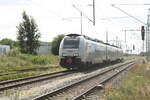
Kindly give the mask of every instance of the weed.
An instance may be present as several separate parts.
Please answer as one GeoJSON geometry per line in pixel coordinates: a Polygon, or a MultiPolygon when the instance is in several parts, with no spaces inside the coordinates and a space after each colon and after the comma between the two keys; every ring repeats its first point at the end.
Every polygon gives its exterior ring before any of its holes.
{"type": "Polygon", "coordinates": [[[43,71],[32,71],[20,73],[17,72],[17,70],[22,69],[38,68],[50,66],[54,65],[58,65],[58,56],[55,56],[51,54],[45,55],[40,54],[35,56],[34,55],[22,54],[21,54],[17,48],[10,51],[10,52],[4,55],[0,55],[0,73],[1,71],[0,76],[1,74],[0,79],[0,81],[5,80],[14,79],[24,77],[35,75],[37,75],[43,73],[51,72],[56,71],[63,70],[63,68],[61,67],[55,68],[51,68],[47,70],[43,71]],[[1,76],[4,75],[6,76],[1,76]]]}
{"type": "Polygon", "coordinates": [[[130,72],[132,72],[129,76],[129,77],[120,88],[109,93],[106,99],[109,100],[150,100],[150,84],[149,86],[150,82],[150,71],[145,69],[147,68],[145,67],[149,66],[149,62],[146,66],[146,64],[140,64],[134,67],[132,71],[130,72]]]}

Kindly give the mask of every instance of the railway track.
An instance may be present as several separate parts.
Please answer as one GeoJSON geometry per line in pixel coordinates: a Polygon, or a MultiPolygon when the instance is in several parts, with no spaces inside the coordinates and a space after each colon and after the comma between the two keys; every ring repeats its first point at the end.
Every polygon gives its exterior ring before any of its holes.
{"type": "Polygon", "coordinates": [[[108,81],[123,71],[130,67],[134,64],[135,64],[135,61],[134,60],[132,61],[121,64],[114,65],[113,67],[107,68],[103,70],[99,71],[101,72],[91,74],[86,76],[87,77],[83,77],[74,82],[70,84],[64,85],[66,86],[61,87],[56,90],[52,91],[51,92],[40,96],[33,99],[34,100],[78,100],[82,98],[88,93],[100,84],[102,84],[108,81]]]}
{"type": "Polygon", "coordinates": [[[12,80],[4,81],[0,82],[0,91],[3,91],[9,89],[14,88],[25,85],[33,83],[42,81],[55,78],[67,75],[75,72],[75,70],[64,70],[66,71],[62,71],[50,73],[40,75],[34,76],[23,78],[12,80]]]}
{"type": "Polygon", "coordinates": [[[42,71],[47,70],[51,68],[56,68],[60,66],[57,65],[55,66],[50,66],[46,67],[32,68],[25,68],[23,69],[13,70],[13,72],[9,73],[4,73],[4,71],[1,71],[0,70],[0,74],[1,72],[3,73],[1,74],[0,75],[0,76],[4,76],[16,74],[21,72],[25,72],[36,71],[40,71],[44,70],[42,71]]]}

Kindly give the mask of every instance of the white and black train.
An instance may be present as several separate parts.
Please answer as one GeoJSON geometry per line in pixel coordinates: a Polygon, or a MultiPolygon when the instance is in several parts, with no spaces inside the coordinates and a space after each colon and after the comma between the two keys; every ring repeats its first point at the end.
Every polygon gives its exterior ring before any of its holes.
{"type": "Polygon", "coordinates": [[[60,62],[59,62],[61,66],[68,68],[74,68],[72,69],[87,67],[94,64],[97,64],[105,62],[117,61],[121,61],[123,58],[123,53],[122,49],[119,48],[115,46],[107,44],[101,41],[96,39],[92,39],[86,36],[77,34],[67,34],[62,40],[60,44],[59,51],[59,58],[60,62]]]}

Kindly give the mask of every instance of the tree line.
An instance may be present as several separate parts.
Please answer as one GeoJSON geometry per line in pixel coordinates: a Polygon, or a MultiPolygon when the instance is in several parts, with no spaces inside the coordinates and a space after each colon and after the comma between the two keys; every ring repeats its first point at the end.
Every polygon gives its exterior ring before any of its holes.
{"type": "MultiPolygon", "coordinates": [[[[18,47],[21,53],[36,55],[37,55],[37,49],[39,48],[40,44],[39,38],[41,37],[41,34],[38,28],[38,24],[37,26],[36,22],[32,16],[27,15],[25,11],[23,11],[22,16],[22,20],[16,28],[17,28],[17,41],[13,41],[13,40],[7,38],[0,40],[0,44],[3,45],[10,45],[10,49],[11,47],[12,49],[16,47],[18,47]]],[[[65,35],[61,34],[54,38],[51,44],[51,51],[54,55],[58,55],[59,51],[59,46],[61,41],[64,36],[65,35]]]]}

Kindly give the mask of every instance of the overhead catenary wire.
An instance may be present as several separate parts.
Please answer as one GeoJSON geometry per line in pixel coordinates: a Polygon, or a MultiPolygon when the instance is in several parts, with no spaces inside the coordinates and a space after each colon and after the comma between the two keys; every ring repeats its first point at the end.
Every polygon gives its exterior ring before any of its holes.
{"type": "Polygon", "coordinates": [[[79,19],[81,17],[66,17],[68,18],[63,18],[63,20],[72,19],[79,19]]]}
{"type": "Polygon", "coordinates": [[[82,17],[68,17],[66,18],[62,18],[63,21],[68,20],[66,21],[71,21],[73,19],[80,19],[82,17]]]}
{"type": "Polygon", "coordinates": [[[135,3],[131,4],[114,4],[117,5],[142,5],[140,6],[146,5],[150,5],[150,3],[135,3]]]}
{"type": "Polygon", "coordinates": [[[31,0],[32,3],[43,9],[44,9],[50,13],[58,17],[62,20],[62,16],[59,14],[58,14],[55,12],[49,9],[38,3],[33,1],[34,0],[31,0]]]}
{"type": "Polygon", "coordinates": [[[127,15],[141,23],[145,25],[148,25],[146,23],[137,18],[123,10],[113,4],[112,3],[112,7],[113,7],[117,9],[127,15]]]}
{"type": "Polygon", "coordinates": [[[91,22],[93,23],[93,20],[92,20],[87,16],[79,9],[74,5],[72,4],[73,7],[80,12],[82,12],[82,15],[86,18],[91,22]]]}
{"type": "MultiPolygon", "coordinates": [[[[76,10],[80,12],[80,15],[82,12],[82,16],[83,16],[89,20],[89,21],[93,23],[94,26],[95,24],[95,0],[93,0],[93,3],[91,4],[86,5],[76,4],[71,4],[76,10]],[[76,7],[79,6],[93,6],[93,19],[89,18],[84,12],[83,14],[83,11],[76,7]]],[[[66,20],[75,19],[79,19],[77,18],[64,18],[61,20],[66,20]]]]}
{"type": "Polygon", "coordinates": [[[114,19],[118,19],[127,18],[131,18],[128,16],[123,16],[119,17],[107,17],[101,18],[101,20],[105,20],[114,19]]]}

